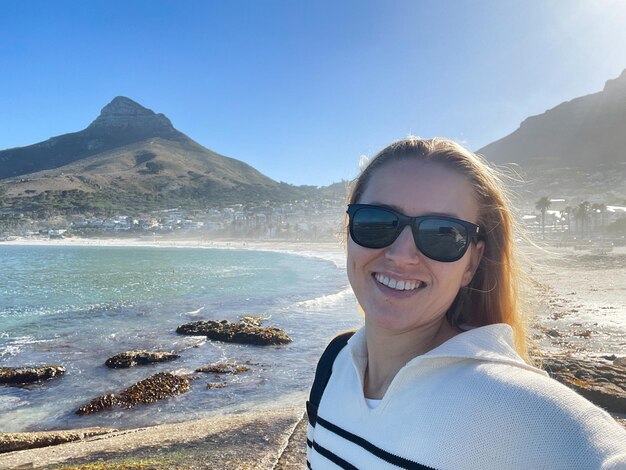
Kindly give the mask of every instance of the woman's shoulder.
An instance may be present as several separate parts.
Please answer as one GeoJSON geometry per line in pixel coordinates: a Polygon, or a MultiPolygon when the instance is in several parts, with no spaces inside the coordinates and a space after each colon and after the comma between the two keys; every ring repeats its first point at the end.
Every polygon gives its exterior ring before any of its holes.
{"type": "Polygon", "coordinates": [[[474,403],[480,402],[480,406],[489,408],[491,413],[499,413],[508,420],[519,425],[514,427],[519,430],[536,428],[537,432],[548,434],[552,433],[556,437],[561,433],[586,439],[594,435],[600,434],[620,440],[626,452],[626,430],[621,426],[606,412],[573,390],[544,374],[536,373],[531,370],[500,363],[473,364],[473,387],[467,382],[468,390],[474,387],[474,403]],[[481,400],[475,400],[479,393],[481,400]]]}

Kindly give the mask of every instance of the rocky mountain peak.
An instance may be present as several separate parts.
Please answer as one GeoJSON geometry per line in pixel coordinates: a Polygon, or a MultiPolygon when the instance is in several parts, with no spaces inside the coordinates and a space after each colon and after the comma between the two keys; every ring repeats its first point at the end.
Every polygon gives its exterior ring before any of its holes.
{"type": "Polygon", "coordinates": [[[102,109],[100,115],[92,122],[88,128],[90,130],[106,129],[127,128],[165,130],[170,131],[174,130],[171,122],[167,117],[162,114],[158,114],[153,111],[126,97],[119,96],[116,97],[102,109]]]}
{"type": "Polygon", "coordinates": [[[626,96],[626,68],[620,76],[614,79],[609,79],[606,83],[603,91],[607,92],[611,92],[620,93],[626,96]]]}

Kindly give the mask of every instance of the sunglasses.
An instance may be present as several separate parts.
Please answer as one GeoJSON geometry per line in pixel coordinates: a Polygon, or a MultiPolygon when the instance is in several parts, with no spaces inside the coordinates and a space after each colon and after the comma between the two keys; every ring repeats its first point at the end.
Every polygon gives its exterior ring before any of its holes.
{"type": "Polygon", "coordinates": [[[349,232],[353,241],[359,245],[367,248],[380,249],[391,245],[401,233],[405,226],[410,226],[416,246],[423,255],[433,260],[443,262],[454,262],[463,257],[471,242],[475,243],[481,238],[479,225],[452,217],[432,215],[410,217],[386,207],[364,204],[350,204],[347,211],[349,218],[349,232]]]}

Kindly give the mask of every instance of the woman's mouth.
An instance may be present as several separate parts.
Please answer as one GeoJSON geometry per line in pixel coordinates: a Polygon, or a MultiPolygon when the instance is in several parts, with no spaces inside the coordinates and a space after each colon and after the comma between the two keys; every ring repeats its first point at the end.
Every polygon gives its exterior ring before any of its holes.
{"type": "Polygon", "coordinates": [[[410,291],[425,286],[424,282],[417,280],[400,280],[383,275],[379,273],[375,273],[374,278],[381,284],[395,290],[400,291],[410,291]]]}

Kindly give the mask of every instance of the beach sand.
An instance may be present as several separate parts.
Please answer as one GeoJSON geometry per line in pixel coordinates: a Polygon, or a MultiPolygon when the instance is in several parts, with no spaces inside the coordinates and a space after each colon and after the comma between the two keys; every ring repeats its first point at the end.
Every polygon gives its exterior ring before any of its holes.
{"type": "Polygon", "coordinates": [[[54,239],[31,237],[14,237],[9,240],[0,242],[0,246],[5,245],[41,245],[52,246],[56,245],[63,246],[134,246],[157,247],[195,247],[223,249],[240,249],[291,252],[295,253],[308,252],[333,253],[344,254],[344,248],[341,241],[312,241],[266,240],[215,239],[217,240],[191,238],[143,237],[131,238],[83,238],[73,237],[54,239]]]}

